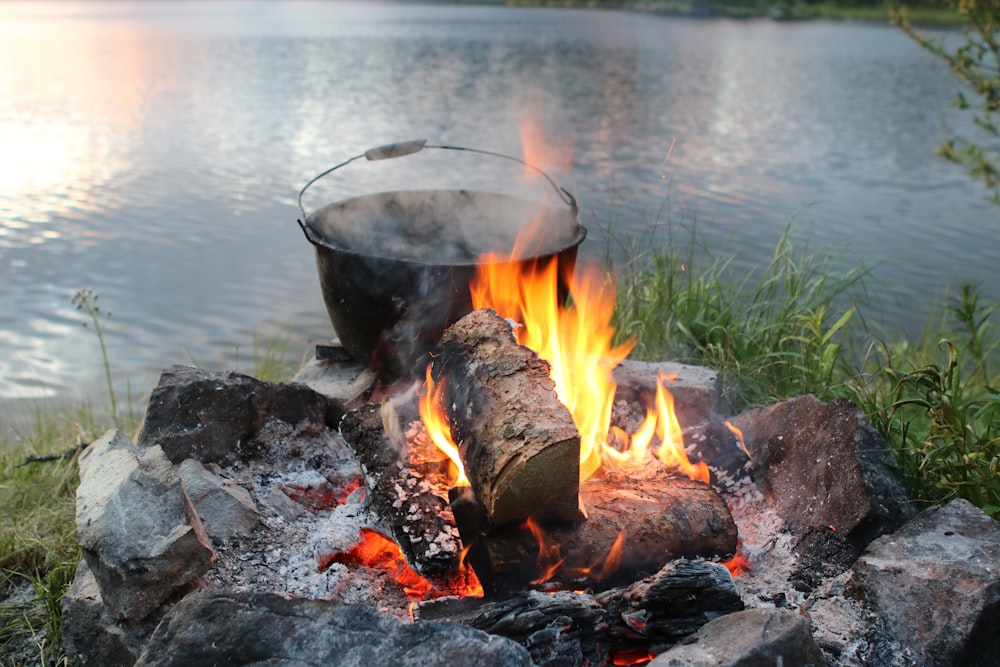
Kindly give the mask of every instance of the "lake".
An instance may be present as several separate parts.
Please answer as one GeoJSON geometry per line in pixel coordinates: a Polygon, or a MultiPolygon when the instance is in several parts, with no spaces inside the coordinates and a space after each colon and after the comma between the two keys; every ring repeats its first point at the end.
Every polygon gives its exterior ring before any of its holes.
{"type": "MultiPolygon", "coordinates": [[[[9,424],[41,400],[103,396],[103,371],[98,341],[70,300],[84,286],[98,293],[115,382],[138,397],[152,387],[159,369],[178,362],[250,371],[256,342],[287,335],[294,355],[331,336],[310,246],[297,226],[296,193],[313,175],[375,145],[417,138],[520,155],[540,138],[548,150],[535,155],[556,182],[577,196],[589,235],[581,252],[601,258],[607,246],[643,249],[692,227],[712,253],[735,255],[734,268],[743,271],[765,262],[786,227],[812,250],[837,247],[841,266],[870,265],[868,320],[916,336],[931,305],[962,280],[978,283],[989,300],[999,300],[1000,208],[988,204],[979,185],[932,153],[947,128],[965,132],[970,121],[950,106],[958,87],[947,68],[892,27],[844,23],[696,20],[607,11],[375,3],[223,2],[0,2],[0,414],[9,424]]],[[[520,187],[520,173],[502,160],[438,154],[355,164],[337,171],[309,193],[309,209],[353,195],[418,185],[520,187]]]]}

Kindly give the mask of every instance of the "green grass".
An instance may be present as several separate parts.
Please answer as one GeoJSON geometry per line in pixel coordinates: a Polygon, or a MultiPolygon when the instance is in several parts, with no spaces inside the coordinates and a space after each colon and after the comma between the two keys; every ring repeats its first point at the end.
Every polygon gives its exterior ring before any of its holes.
{"type": "Polygon", "coordinates": [[[80,555],[75,532],[75,489],[78,482],[76,460],[79,444],[91,441],[101,429],[89,407],[68,408],[57,414],[38,414],[32,432],[21,435],[17,448],[5,442],[0,450],[0,587],[5,593],[30,585],[32,595],[27,599],[0,602],[0,656],[5,656],[0,664],[52,664],[60,660],[58,603],[72,579],[80,555]]]}
{"type": "Polygon", "coordinates": [[[887,440],[917,500],[924,505],[964,497],[995,518],[1000,518],[1000,383],[996,358],[1000,344],[992,318],[998,305],[982,303],[976,288],[965,284],[941,308],[928,312],[928,324],[920,342],[890,341],[868,329],[862,314],[865,303],[864,268],[837,273],[833,255],[794,248],[788,229],[778,242],[769,262],[751,277],[733,278],[729,258],[712,258],[692,241],[682,244],[670,238],[664,248],[619,270],[618,335],[639,339],[634,356],[647,359],[675,359],[719,369],[726,397],[735,411],[809,393],[823,400],[846,396],[860,406],[887,440]]]}

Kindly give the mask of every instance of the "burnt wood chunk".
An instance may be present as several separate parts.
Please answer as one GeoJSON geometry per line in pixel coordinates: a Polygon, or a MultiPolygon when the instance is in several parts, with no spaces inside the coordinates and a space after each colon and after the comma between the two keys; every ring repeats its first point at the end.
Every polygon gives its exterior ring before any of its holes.
{"type": "Polygon", "coordinates": [[[737,528],[725,503],[709,486],[701,482],[661,472],[651,478],[643,480],[615,479],[590,479],[583,486],[580,494],[588,518],[581,522],[541,522],[536,526],[543,531],[542,544],[526,523],[508,526],[477,538],[487,552],[491,570],[484,573],[477,572],[481,580],[493,582],[498,592],[519,590],[542,580],[566,587],[602,589],[632,581],[643,574],[657,571],[673,559],[684,557],[729,557],[737,550],[737,528]],[[545,571],[557,563],[559,567],[553,574],[545,571]]]}
{"type": "Polygon", "coordinates": [[[420,603],[414,608],[415,616],[422,621],[434,619],[455,621],[514,640],[528,648],[536,665],[548,667],[571,664],[602,665],[628,655],[654,656],[718,616],[742,610],[744,606],[726,567],[703,561],[676,560],[668,564],[650,576],[626,586],[596,594],[568,591],[549,593],[531,591],[506,600],[491,601],[447,600],[420,603]]]}
{"type": "Polygon", "coordinates": [[[492,525],[501,526],[533,515],[559,519],[579,518],[578,502],[580,437],[569,411],[557,398],[548,363],[527,348],[517,344],[509,323],[492,310],[482,308],[462,318],[445,332],[431,366],[433,380],[443,387],[442,403],[474,492],[482,504],[492,525]]]}
{"type": "Polygon", "coordinates": [[[406,452],[398,450],[385,434],[380,404],[370,404],[346,414],[341,424],[341,433],[357,452],[365,471],[367,497],[377,512],[388,524],[394,537],[409,561],[420,573],[428,575],[449,571],[455,567],[460,549],[458,538],[446,497],[436,491],[428,481],[424,471],[417,469],[406,452]]]}

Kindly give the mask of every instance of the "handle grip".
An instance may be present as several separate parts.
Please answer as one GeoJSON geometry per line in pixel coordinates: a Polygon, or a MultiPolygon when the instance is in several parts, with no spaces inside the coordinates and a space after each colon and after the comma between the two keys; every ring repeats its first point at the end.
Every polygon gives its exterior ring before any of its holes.
{"type": "Polygon", "coordinates": [[[307,215],[304,209],[302,200],[306,190],[323,177],[359,159],[364,158],[369,161],[374,161],[401,157],[419,152],[427,148],[469,152],[509,160],[520,164],[543,176],[557,194],[573,211],[575,217],[578,213],[578,207],[575,198],[564,188],[558,186],[547,173],[537,167],[518,158],[500,153],[478,149],[458,146],[438,145],[428,145],[426,139],[420,139],[388,144],[372,148],[358,155],[352,157],[322,172],[310,180],[298,193],[297,202],[301,214],[300,225],[305,232],[307,215]]]}

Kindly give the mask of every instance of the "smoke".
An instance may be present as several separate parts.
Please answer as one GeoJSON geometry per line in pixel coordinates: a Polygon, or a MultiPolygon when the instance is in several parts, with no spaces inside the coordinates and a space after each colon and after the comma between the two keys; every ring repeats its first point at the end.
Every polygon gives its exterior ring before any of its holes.
{"type": "Polygon", "coordinates": [[[433,265],[471,265],[482,253],[493,252],[508,255],[513,251],[517,238],[522,235],[522,257],[555,253],[572,244],[579,232],[578,224],[572,211],[502,194],[461,190],[418,190],[379,193],[357,197],[325,206],[310,217],[308,223],[332,248],[367,256],[433,265]],[[528,243],[523,242],[524,232],[530,232],[528,243]]]}

